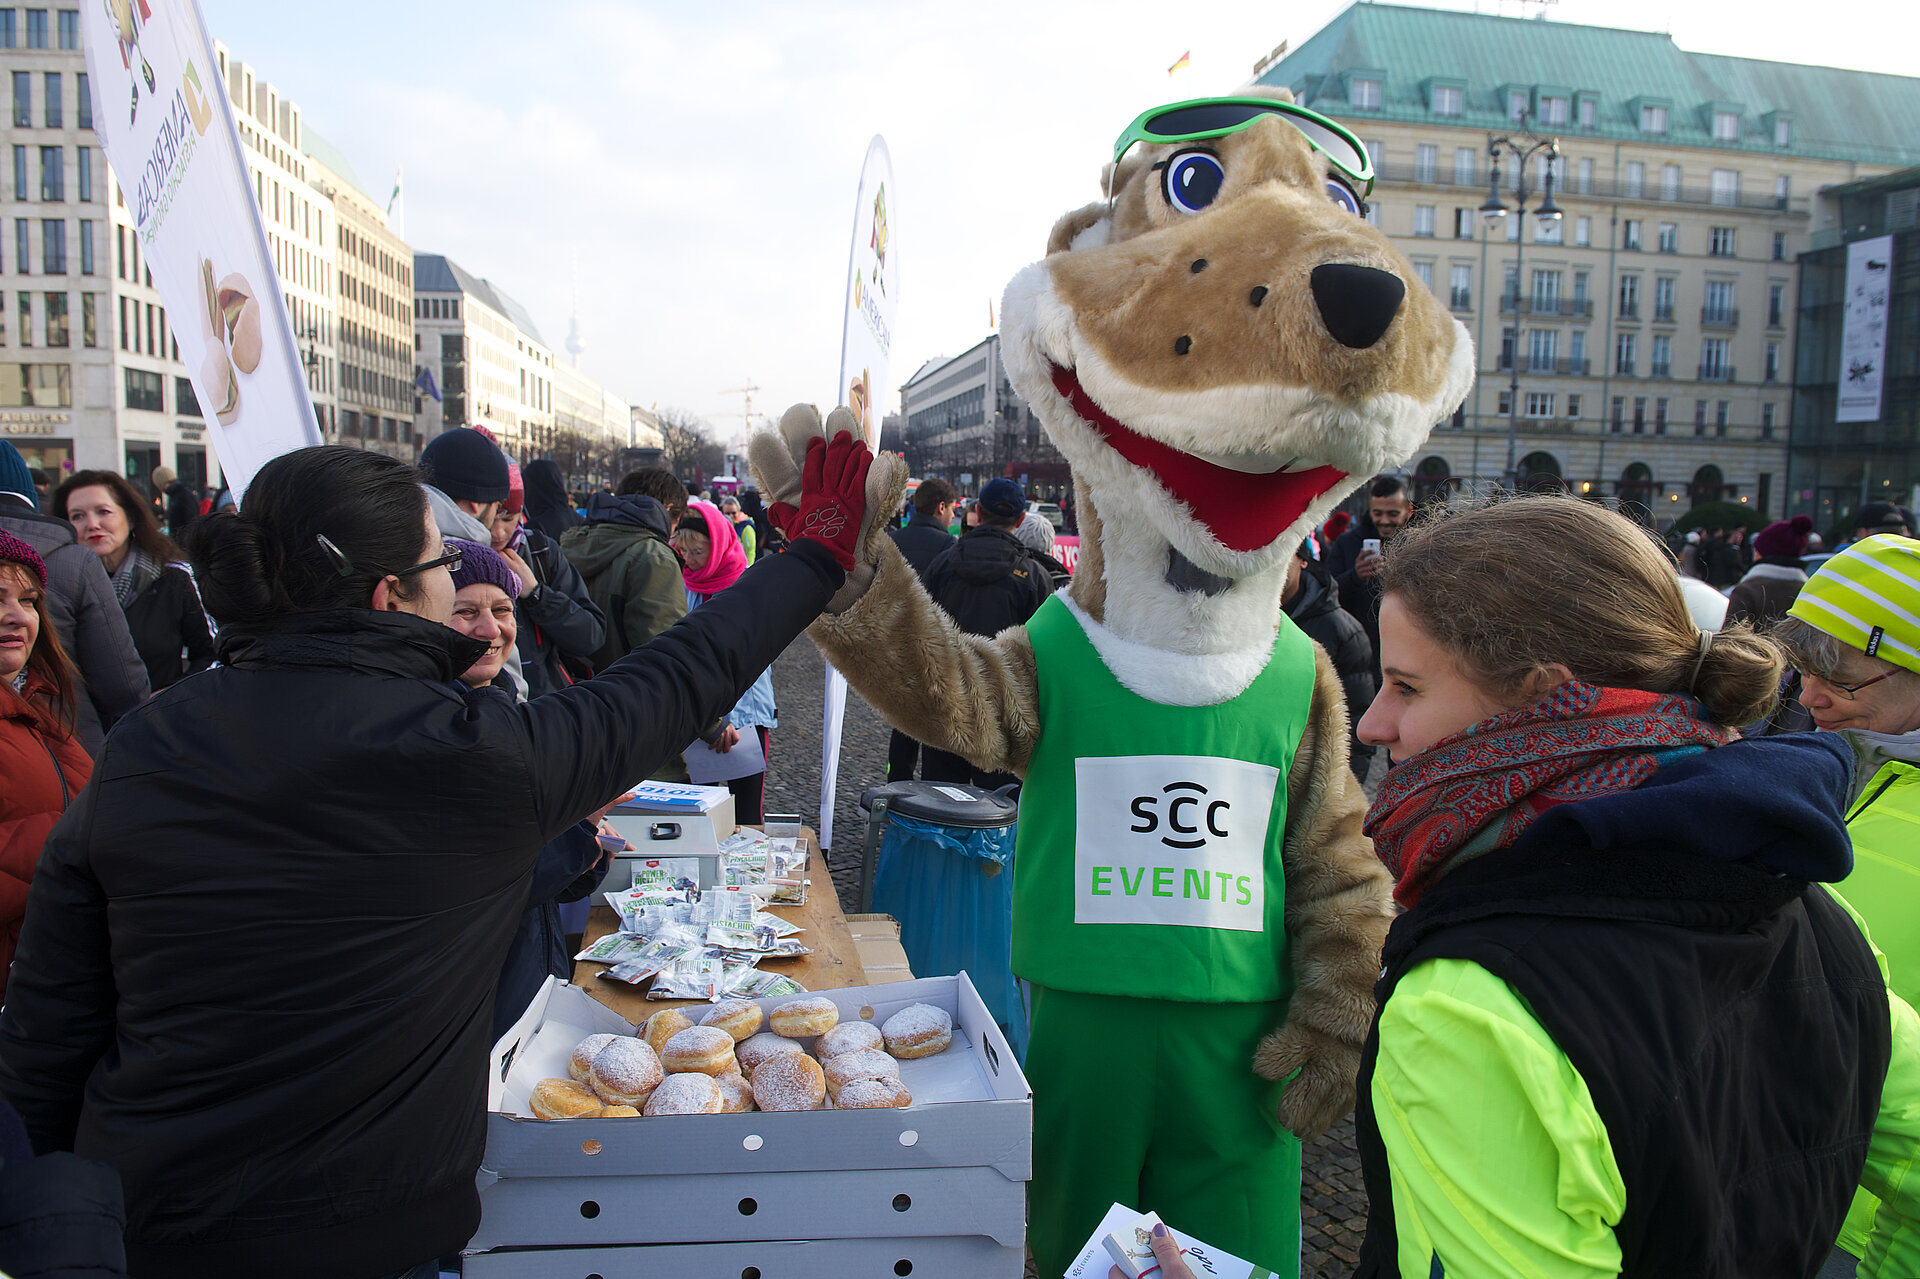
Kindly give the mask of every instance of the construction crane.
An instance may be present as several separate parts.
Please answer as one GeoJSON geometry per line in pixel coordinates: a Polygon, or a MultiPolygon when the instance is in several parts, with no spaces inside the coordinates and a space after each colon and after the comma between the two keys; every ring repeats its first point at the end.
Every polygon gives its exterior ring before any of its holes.
{"type": "Polygon", "coordinates": [[[743,428],[749,435],[753,429],[752,395],[762,389],[753,383],[750,374],[742,387],[725,389],[721,394],[742,394],[744,398],[743,417],[743,428]]]}

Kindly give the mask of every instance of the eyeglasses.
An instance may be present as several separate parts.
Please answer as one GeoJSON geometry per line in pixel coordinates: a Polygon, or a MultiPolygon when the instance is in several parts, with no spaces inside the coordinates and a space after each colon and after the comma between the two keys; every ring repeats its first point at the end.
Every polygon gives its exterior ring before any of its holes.
{"type": "Polygon", "coordinates": [[[1890,671],[1862,682],[1851,685],[1842,684],[1816,672],[1800,668],[1800,673],[1803,680],[1816,680],[1844,700],[1854,700],[1856,694],[1861,690],[1888,679],[1899,672],[1890,671]]]}
{"type": "MultiPolygon", "coordinates": [[[[380,576],[404,577],[442,567],[456,573],[461,567],[462,552],[455,550],[421,563],[380,576]]],[[[339,547],[326,534],[316,534],[315,539],[338,575],[343,578],[351,577],[355,571],[353,564],[339,547]]]]}
{"type": "Polygon", "coordinates": [[[1300,106],[1268,98],[1224,97],[1191,100],[1147,110],[1134,120],[1115,142],[1114,165],[1137,143],[1157,144],[1210,139],[1235,133],[1270,115],[1279,117],[1302,133],[1312,148],[1324,156],[1335,169],[1360,188],[1359,195],[1368,195],[1375,177],[1373,164],[1361,139],[1334,120],[1300,106]]]}
{"type": "Polygon", "coordinates": [[[450,572],[458,572],[462,562],[462,553],[458,551],[451,551],[439,557],[387,574],[388,576],[403,577],[437,568],[444,567],[450,572]]]}

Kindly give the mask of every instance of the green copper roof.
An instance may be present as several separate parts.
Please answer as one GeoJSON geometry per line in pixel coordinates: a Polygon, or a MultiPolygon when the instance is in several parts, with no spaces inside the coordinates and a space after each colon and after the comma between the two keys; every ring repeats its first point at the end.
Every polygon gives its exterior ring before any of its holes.
{"type": "Polygon", "coordinates": [[[1562,135],[1652,141],[1639,130],[1638,99],[1651,99],[1670,108],[1665,144],[1776,153],[1766,116],[1777,111],[1792,118],[1792,142],[1785,154],[1895,165],[1920,163],[1920,78],[1692,53],[1680,49],[1667,34],[1374,3],[1355,3],[1258,78],[1261,83],[1289,86],[1305,104],[1352,122],[1366,117],[1494,129],[1507,126],[1505,90],[1544,86],[1599,95],[1595,127],[1554,126],[1562,135]],[[1380,109],[1353,108],[1348,102],[1348,71],[1384,72],[1380,109]],[[1459,117],[1435,117],[1428,108],[1428,83],[1465,81],[1464,109],[1459,117]],[[1712,104],[1742,112],[1741,141],[1735,145],[1712,138],[1712,104]]]}

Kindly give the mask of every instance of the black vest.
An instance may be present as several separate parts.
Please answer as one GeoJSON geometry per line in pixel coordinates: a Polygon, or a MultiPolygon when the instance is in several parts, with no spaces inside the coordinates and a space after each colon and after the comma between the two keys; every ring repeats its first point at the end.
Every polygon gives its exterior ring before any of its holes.
{"type": "MultiPolygon", "coordinates": [[[[1691,855],[1595,851],[1523,839],[1519,845],[1464,864],[1440,881],[1390,929],[1375,995],[1384,1010],[1399,978],[1425,959],[1454,958],[1474,961],[1515,988],[1587,1084],[1626,1186],[1626,1213],[1616,1228],[1626,1279],[1811,1279],[1836,1238],[1863,1169],[1891,1049],[1886,988],[1864,936],[1824,890],[1760,869],[1691,855]]],[[[1389,1167],[1369,1100],[1378,1047],[1378,1018],[1363,1052],[1356,1117],[1370,1213],[1357,1279],[1399,1275],[1389,1167]]]]}

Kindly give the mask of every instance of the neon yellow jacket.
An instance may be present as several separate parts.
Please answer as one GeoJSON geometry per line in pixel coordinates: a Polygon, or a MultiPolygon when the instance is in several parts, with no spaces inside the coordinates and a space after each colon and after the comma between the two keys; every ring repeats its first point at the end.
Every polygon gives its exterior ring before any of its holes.
{"type": "MultiPolygon", "coordinates": [[[[1619,1274],[1623,1258],[1613,1229],[1625,1214],[1626,1192],[1607,1134],[1585,1082],[1509,985],[1471,961],[1438,958],[1406,972],[1380,1014],[1378,1058],[1369,1097],[1389,1161],[1401,1275],[1427,1276],[1437,1258],[1446,1275],[1481,1279],[1592,1279],[1619,1274]]],[[[1892,1053],[1863,1183],[1883,1200],[1859,1274],[1862,1279],[1909,1279],[1920,1274],[1920,1177],[1909,1176],[1920,1153],[1920,1016],[1891,990],[1892,1053]]],[[[1832,894],[1864,930],[1867,926],[1844,900],[1832,894]]],[[[1874,948],[1885,976],[1886,957],[1874,948]]]]}

